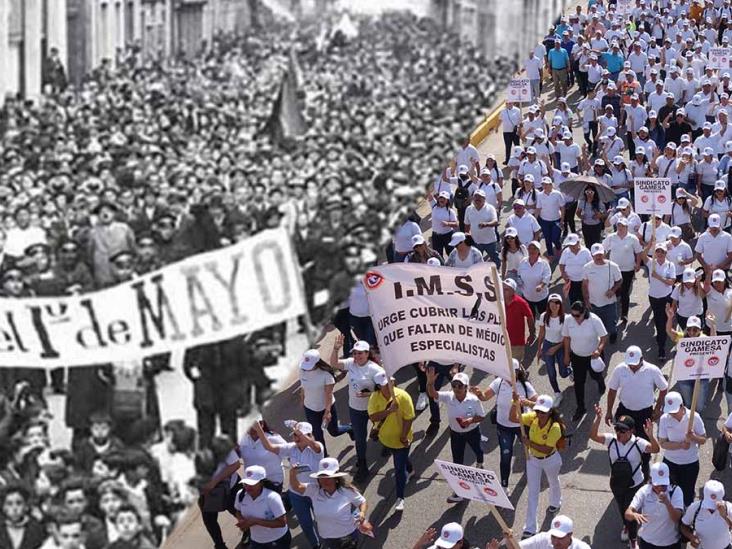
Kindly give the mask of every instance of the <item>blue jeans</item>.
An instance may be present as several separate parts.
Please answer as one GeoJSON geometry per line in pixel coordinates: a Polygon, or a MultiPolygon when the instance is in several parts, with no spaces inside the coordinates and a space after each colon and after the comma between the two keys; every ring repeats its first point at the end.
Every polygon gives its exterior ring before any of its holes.
{"type": "Polygon", "coordinates": [[[503,483],[507,483],[510,475],[511,465],[513,454],[513,449],[516,438],[520,435],[520,427],[504,427],[498,423],[497,428],[498,439],[500,451],[500,476],[503,483]]]}
{"type": "MultiPolygon", "coordinates": [[[[323,445],[325,456],[327,457],[327,452],[322,425],[325,411],[317,412],[304,407],[306,419],[313,427],[313,437],[323,445]]],[[[330,407],[331,419],[327,426],[327,431],[331,436],[336,437],[353,432],[351,426],[347,424],[339,424],[335,403],[330,407]]]]}
{"type": "Polygon", "coordinates": [[[310,498],[301,495],[293,491],[288,492],[290,502],[303,532],[307,539],[313,549],[320,545],[313,518],[312,509],[312,502],[310,498]]]}
{"type": "Polygon", "coordinates": [[[411,462],[409,459],[409,447],[397,449],[390,448],[393,458],[395,472],[396,488],[396,496],[399,500],[405,497],[405,491],[408,472],[412,471],[413,467],[411,462]]]}
{"type": "Polygon", "coordinates": [[[359,462],[365,462],[366,458],[366,454],[368,431],[368,423],[369,419],[368,412],[366,411],[355,410],[349,406],[351,425],[355,442],[357,458],[359,462]]]}
{"type": "Polygon", "coordinates": [[[558,366],[560,377],[565,378],[571,374],[571,368],[565,367],[563,357],[564,350],[562,346],[554,355],[548,354],[548,349],[556,344],[544,340],[542,347],[542,352],[541,356],[546,366],[547,375],[551,386],[555,393],[561,392],[560,391],[557,381],[557,368],[558,366]]]}
{"type": "Polygon", "coordinates": [[[601,320],[609,336],[612,337],[617,335],[617,303],[612,303],[606,306],[598,307],[592,304],[591,309],[592,313],[596,314],[601,320]]]}
{"type": "Polygon", "coordinates": [[[561,225],[559,220],[553,221],[549,221],[539,218],[538,221],[542,231],[546,244],[548,255],[553,255],[554,246],[557,250],[557,251],[561,253],[561,225]]]}
{"type": "MultiPolygon", "coordinates": [[[[449,373],[451,366],[438,364],[430,361],[426,367],[430,368],[434,367],[436,371],[436,377],[434,385],[435,390],[438,392],[445,382],[450,379],[450,373],[449,373]]],[[[429,399],[430,419],[430,423],[440,423],[440,410],[439,403],[432,399],[429,399]]]]}
{"type": "Polygon", "coordinates": [[[477,243],[474,244],[476,248],[482,252],[483,254],[487,254],[491,261],[499,268],[500,266],[500,259],[499,255],[497,251],[497,243],[496,242],[492,243],[485,243],[481,244],[477,243]]]}
{"type": "MultiPolygon", "coordinates": [[[[690,407],[693,393],[693,389],[695,382],[694,380],[677,381],[677,388],[682,397],[686,407],[690,407]]],[[[701,414],[706,403],[709,387],[709,380],[701,380],[699,393],[696,405],[696,412],[701,414]]]]}

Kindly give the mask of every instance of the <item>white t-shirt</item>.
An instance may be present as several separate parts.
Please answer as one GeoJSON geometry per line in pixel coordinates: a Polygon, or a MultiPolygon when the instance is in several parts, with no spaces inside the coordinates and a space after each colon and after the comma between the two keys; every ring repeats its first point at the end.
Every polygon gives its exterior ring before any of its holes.
{"type": "Polygon", "coordinates": [[[481,223],[492,223],[498,220],[496,209],[491,205],[486,202],[479,211],[472,203],[466,210],[465,215],[465,223],[470,225],[470,233],[473,239],[476,244],[486,244],[495,243],[497,239],[496,230],[496,226],[491,226],[482,228],[478,225],[481,223]]]}
{"type": "Polygon", "coordinates": [[[614,285],[622,280],[622,275],[617,264],[611,261],[605,260],[604,264],[598,265],[593,261],[587,263],[584,267],[584,280],[588,281],[589,302],[594,306],[601,307],[615,303],[617,300],[615,293],[612,297],[606,297],[606,292],[611,289],[614,285]]]}
{"type": "MultiPolygon", "coordinates": [[[[510,382],[497,377],[491,383],[489,387],[495,395],[496,401],[497,419],[497,423],[502,426],[509,428],[519,427],[520,423],[515,423],[510,420],[510,410],[513,405],[512,394],[513,393],[510,382]]],[[[517,393],[523,398],[529,399],[537,394],[531,383],[526,382],[526,388],[520,381],[516,381],[516,387],[517,393]]]]}
{"type": "Polygon", "coordinates": [[[348,373],[349,393],[349,406],[355,410],[363,411],[367,411],[370,393],[365,396],[358,396],[357,393],[366,390],[370,392],[374,392],[375,386],[373,379],[376,374],[385,370],[370,360],[365,365],[361,366],[357,365],[352,357],[342,361],[343,369],[348,373]]]}
{"type": "Polygon", "coordinates": [[[519,281],[524,298],[529,301],[534,302],[538,302],[547,298],[549,294],[549,283],[551,279],[551,269],[548,262],[542,258],[538,258],[536,262],[531,266],[528,256],[519,263],[518,272],[519,281]],[[543,287],[540,292],[536,290],[537,286],[543,283],[543,287]]]}
{"type": "Polygon", "coordinates": [[[519,239],[522,243],[527,244],[533,240],[534,240],[534,234],[540,231],[540,226],[534,216],[528,213],[524,213],[524,215],[520,217],[512,213],[508,218],[506,223],[506,227],[512,227],[517,230],[519,239]]]}
{"type": "Polygon", "coordinates": [[[572,352],[579,356],[587,357],[596,351],[599,344],[600,338],[606,336],[607,332],[600,318],[595,313],[590,313],[588,318],[582,320],[581,325],[572,315],[567,315],[562,330],[562,337],[570,337],[570,348],[572,352]]]}
{"type": "Polygon", "coordinates": [[[732,289],[726,289],[723,294],[719,292],[712,287],[707,295],[707,301],[708,311],[714,314],[716,319],[717,327],[718,332],[728,332],[732,331],[732,318],[727,319],[727,313],[730,303],[732,303],[732,289]]]}
{"type": "Polygon", "coordinates": [[[723,231],[719,232],[715,238],[708,230],[699,235],[695,248],[695,252],[700,253],[705,262],[712,265],[720,265],[727,259],[727,255],[732,251],[732,235],[723,231]]]}
{"type": "Polygon", "coordinates": [[[627,457],[633,472],[633,487],[637,486],[644,481],[643,473],[641,468],[642,454],[647,452],[651,445],[647,440],[632,435],[627,444],[623,444],[619,442],[614,434],[605,433],[603,436],[605,440],[605,445],[608,449],[609,459],[612,464],[620,457],[627,457]],[[634,444],[637,447],[633,448],[634,444]]]}
{"type": "MultiPolygon", "coordinates": [[[[297,478],[302,485],[311,482],[309,475],[314,472],[318,472],[320,460],[324,458],[324,450],[322,444],[320,446],[320,452],[315,452],[311,447],[306,446],[304,450],[300,450],[295,442],[288,443],[281,447],[279,454],[282,459],[289,459],[290,463],[294,465],[299,465],[301,468],[297,474],[297,478]]],[[[293,492],[292,486],[289,491],[293,492]]]]}
{"type": "MultiPolygon", "coordinates": [[[[662,265],[657,261],[652,261],[652,267],[649,266],[649,274],[651,268],[653,273],[655,273],[665,279],[676,279],[676,269],[674,263],[666,259],[662,265]]],[[[660,280],[654,278],[649,275],[649,296],[655,298],[663,298],[668,296],[671,294],[673,287],[666,284],[660,280]]]]}
{"type": "Polygon", "coordinates": [[[613,233],[604,238],[603,245],[605,250],[609,252],[610,260],[616,264],[621,271],[625,272],[630,271],[635,271],[636,255],[642,252],[643,249],[638,239],[635,235],[628,233],[625,237],[621,238],[617,233],[613,233]]]}
{"type": "Polygon", "coordinates": [[[331,495],[320,489],[316,479],[306,485],[304,496],[309,497],[312,502],[315,519],[321,539],[335,539],[344,537],[353,533],[357,526],[354,519],[353,513],[359,506],[367,500],[353,488],[340,488],[331,495]]]}
{"type": "Polygon", "coordinates": [[[678,303],[678,314],[685,317],[696,316],[702,315],[703,311],[703,291],[698,296],[693,289],[684,288],[683,293],[681,289],[683,284],[676,284],[671,294],[671,298],[678,303]]]}
{"type": "Polygon", "coordinates": [[[461,427],[457,421],[457,417],[468,419],[477,416],[484,417],[485,413],[481,402],[476,395],[468,392],[462,402],[457,399],[452,390],[447,391],[438,391],[438,402],[447,406],[449,427],[453,432],[463,433],[471,431],[479,427],[479,424],[475,423],[465,428],[461,427]]]}
{"type": "MultiPolygon", "coordinates": [[[[279,494],[268,489],[264,488],[260,494],[256,499],[252,499],[251,496],[242,490],[237,494],[234,505],[237,510],[244,517],[248,517],[267,520],[273,520],[286,514],[285,507],[279,494]]],[[[252,540],[258,543],[266,544],[277,540],[286,535],[289,530],[288,525],[278,528],[269,528],[253,524],[250,528],[250,535],[252,540]]]]}
{"type": "MultiPolygon", "coordinates": [[[[678,421],[669,414],[663,414],[659,420],[658,431],[658,438],[666,439],[672,442],[682,442],[686,439],[689,423],[689,412],[686,408],[685,414],[681,421],[678,421]]],[[[696,442],[691,442],[689,449],[664,450],[664,458],[675,464],[682,465],[696,462],[699,458],[698,450],[699,446],[696,442]]],[[[705,427],[699,414],[695,414],[694,417],[693,429],[694,433],[700,436],[706,436],[705,427]]]]}
{"type": "Polygon", "coordinates": [[[708,196],[703,205],[703,210],[710,213],[718,213],[721,219],[722,228],[728,228],[732,222],[728,214],[731,208],[730,203],[726,198],[720,201],[713,196],[708,196]]]}
{"type": "MultiPolygon", "coordinates": [[[[519,545],[521,549],[553,549],[554,545],[552,543],[550,534],[547,532],[542,532],[524,540],[520,541],[519,545]]],[[[568,549],[591,549],[587,543],[573,537],[568,549]]]]}
{"type": "Polygon", "coordinates": [[[362,281],[359,280],[353,287],[350,292],[348,301],[350,314],[359,317],[369,317],[369,306],[365,288],[362,281]]]}
{"type": "MultiPolygon", "coordinates": [[[[212,476],[213,479],[218,475],[227,467],[236,463],[240,463],[239,457],[235,451],[231,450],[223,461],[219,463],[212,476]]],[[[230,476],[229,483],[229,488],[232,489],[236,484],[238,479],[238,475],[239,474],[235,473],[230,476]]]]}
{"type": "Polygon", "coordinates": [[[575,281],[575,282],[583,280],[584,274],[584,266],[593,259],[590,252],[586,247],[581,247],[577,254],[573,253],[569,246],[564,248],[560,257],[559,264],[564,266],[566,273],[571,281],[575,281]]]}
{"type": "Polygon", "coordinates": [[[614,369],[607,383],[608,388],[619,392],[619,402],[626,408],[633,411],[639,411],[653,406],[655,401],[655,389],[664,390],[668,389],[668,383],[658,367],[644,360],[640,368],[635,372],[624,362],[619,363],[614,369]]]}
{"type": "MultiPolygon", "coordinates": [[[[284,482],[284,473],[280,456],[267,450],[262,444],[260,440],[254,440],[246,433],[240,441],[239,445],[241,458],[247,467],[253,465],[258,465],[264,467],[267,479],[274,483],[281,484],[284,482]]],[[[274,445],[283,445],[287,443],[280,435],[274,434],[267,434],[267,439],[274,445]]]]}
{"type": "MultiPolygon", "coordinates": [[[[691,526],[693,522],[695,534],[700,540],[700,549],[726,549],[732,543],[732,539],[729,527],[724,519],[719,515],[719,511],[715,509],[712,511],[702,508],[697,515],[697,511],[702,501],[696,501],[689,506],[681,520],[684,525],[691,526]]],[[[728,516],[732,516],[732,503],[725,501],[728,516]]]]}
{"type": "Polygon", "coordinates": [[[565,203],[565,199],[563,195],[560,191],[554,189],[548,194],[542,191],[543,192],[537,192],[536,197],[537,202],[536,207],[541,210],[539,217],[546,221],[558,221],[561,217],[561,209],[564,208],[565,203]]]}
{"type": "MultiPolygon", "coordinates": [[[[466,147],[458,149],[456,156],[456,166],[465,165],[469,167],[467,168],[473,169],[475,162],[479,162],[480,159],[479,154],[475,146],[469,143],[466,147]]],[[[515,106],[514,109],[519,110],[515,106]]]]}
{"type": "Polygon", "coordinates": [[[693,258],[694,254],[689,244],[682,240],[677,246],[667,248],[667,260],[675,264],[677,273],[682,273],[686,266],[681,264],[681,261],[687,261],[693,258]]]}
{"type": "Polygon", "coordinates": [[[543,60],[538,58],[535,56],[528,59],[524,62],[524,66],[526,70],[527,79],[528,78],[531,80],[537,80],[541,78],[540,71],[543,65],[543,60]]]}
{"type": "MultiPolygon", "coordinates": [[[[638,536],[648,543],[661,547],[672,545],[678,541],[680,536],[677,524],[672,521],[666,505],[659,500],[649,483],[640,488],[633,498],[630,507],[647,517],[648,522],[641,525],[638,531],[638,536]]],[[[683,490],[677,486],[669,486],[666,493],[669,495],[672,506],[676,509],[684,511],[683,490]]]]}
{"type": "MultiPolygon", "coordinates": [[[[309,409],[316,412],[321,412],[326,409],[325,394],[325,387],[331,385],[335,385],[335,380],[332,374],[318,368],[314,368],[308,371],[300,368],[300,380],[304,395],[304,406],[309,409]]],[[[331,402],[326,405],[329,407],[336,401],[332,395],[331,402]]]]}
{"type": "Polygon", "coordinates": [[[414,235],[421,234],[421,230],[418,224],[412,221],[407,221],[396,230],[394,238],[394,247],[396,252],[404,254],[411,252],[413,248],[412,243],[412,238],[414,235]]]}
{"type": "MultiPolygon", "coordinates": [[[[542,325],[545,328],[544,339],[550,343],[556,344],[563,342],[562,331],[563,322],[560,322],[560,317],[550,317],[548,325],[545,324],[545,320],[547,312],[543,312],[537,321],[537,328],[542,325]]],[[[565,322],[568,315],[564,315],[565,322]]]]}

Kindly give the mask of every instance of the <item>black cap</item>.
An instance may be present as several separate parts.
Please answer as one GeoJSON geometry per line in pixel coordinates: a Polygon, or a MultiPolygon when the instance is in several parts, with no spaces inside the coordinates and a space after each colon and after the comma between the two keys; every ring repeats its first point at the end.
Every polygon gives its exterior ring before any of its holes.
{"type": "Polygon", "coordinates": [[[614,422],[614,426],[616,429],[623,430],[633,431],[635,428],[635,422],[633,418],[627,415],[622,415],[614,422]]]}

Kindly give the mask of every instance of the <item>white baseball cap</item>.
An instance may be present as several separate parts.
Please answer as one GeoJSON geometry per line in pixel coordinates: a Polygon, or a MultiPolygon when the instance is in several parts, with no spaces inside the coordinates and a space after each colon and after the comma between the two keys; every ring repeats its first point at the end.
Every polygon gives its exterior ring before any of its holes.
{"type": "Polygon", "coordinates": [[[700,318],[697,316],[692,316],[687,319],[687,328],[696,328],[701,329],[702,326],[700,318]]]}
{"type": "Polygon", "coordinates": [[[714,184],[714,190],[726,190],[727,186],[726,182],[723,180],[716,180],[714,184]]]}
{"type": "Polygon", "coordinates": [[[319,351],[316,349],[312,349],[305,352],[301,360],[300,364],[300,368],[303,370],[309,371],[313,369],[319,360],[321,359],[319,351]]]}
{"type": "Polygon", "coordinates": [[[673,226],[669,232],[669,233],[668,237],[679,238],[681,238],[682,234],[682,229],[677,226],[673,226]]]}
{"type": "Polygon", "coordinates": [[[535,240],[531,240],[527,245],[527,249],[529,247],[534,247],[538,250],[540,251],[541,249],[541,243],[535,240]]]}
{"type": "Polygon", "coordinates": [[[443,198],[447,200],[449,200],[451,196],[449,191],[445,190],[441,191],[440,191],[438,195],[438,198],[443,198]]]}
{"type": "Polygon", "coordinates": [[[503,281],[503,285],[508,287],[515,291],[517,287],[515,280],[508,278],[503,281]]]}
{"type": "Polygon", "coordinates": [[[424,244],[425,242],[424,237],[420,234],[414,234],[411,239],[412,247],[413,247],[424,244]]]}
{"type": "Polygon", "coordinates": [[[662,462],[658,462],[652,464],[650,468],[651,484],[657,486],[666,486],[670,485],[670,474],[669,470],[668,465],[662,462]]]}
{"type": "Polygon", "coordinates": [[[629,347],[626,351],[624,356],[624,360],[626,364],[634,366],[639,364],[642,359],[642,352],[640,347],[634,345],[629,347]]]}
{"type": "Polygon", "coordinates": [[[666,250],[667,252],[667,247],[665,243],[663,242],[657,242],[654,248],[654,251],[660,250],[665,252],[666,250]]]}
{"type": "Polygon", "coordinates": [[[628,226],[628,219],[624,217],[619,217],[616,222],[617,225],[628,226]]]}
{"type": "Polygon", "coordinates": [[[484,192],[482,189],[478,189],[473,193],[473,197],[479,196],[478,197],[486,198],[485,190],[484,192]]]}
{"type": "Polygon", "coordinates": [[[607,128],[607,132],[608,136],[613,136],[616,134],[616,130],[613,126],[607,128]]]}
{"type": "Polygon", "coordinates": [[[564,246],[568,246],[575,245],[579,243],[579,237],[576,233],[571,233],[566,236],[566,237],[564,241],[564,246]]]}
{"type": "Polygon", "coordinates": [[[469,173],[469,168],[467,165],[461,164],[458,168],[458,174],[465,174],[469,173]]]}
{"type": "Polygon", "coordinates": [[[618,165],[623,163],[624,161],[622,156],[618,155],[614,157],[612,162],[614,165],[618,165]]]}
{"type": "Polygon", "coordinates": [[[465,233],[461,232],[457,232],[453,233],[452,237],[449,243],[449,246],[454,247],[458,245],[460,243],[465,241],[466,237],[465,233]]]}
{"type": "Polygon", "coordinates": [[[683,400],[681,396],[678,392],[673,391],[667,393],[665,397],[664,404],[663,413],[674,413],[678,412],[683,405],[683,400]]]}
{"type": "Polygon", "coordinates": [[[567,162],[562,162],[560,168],[560,169],[562,173],[567,173],[571,171],[571,168],[569,163],[567,162]]]}
{"type": "Polygon", "coordinates": [[[443,525],[439,538],[435,540],[434,546],[441,548],[450,549],[463,539],[463,529],[461,525],[453,522],[443,525]]]}
{"type": "Polygon", "coordinates": [[[554,517],[551,523],[551,527],[548,533],[551,537],[563,538],[573,533],[573,521],[568,517],[564,515],[559,515],[554,517]]]}
{"type": "Polygon", "coordinates": [[[310,477],[315,479],[320,478],[337,478],[346,476],[346,473],[340,472],[339,467],[339,461],[335,458],[329,457],[320,460],[318,471],[309,475],[310,477]]]}
{"type": "Polygon", "coordinates": [[[705,147],[703,150],[703,156],[713,156],[714,154],[714,150],[710,147],[705,147]]]}
{"type": "Polygon", "coordinates": [[[373,377],[373,382],[377,385],[384,387],[382,386],[387,386],[389,383],[389,376],[383,371],[378,371],[373,377]]]}
{"type": "Polygon", "coordinates": [[[534,411],[542,412],[546,413],[550,412],[553,407],[554,403],[553,398],[548,395],[540,395],[537,399],[535,404],[533,407],[534,411]]]}
{"type": "Polygon", "coordinates": [[[518,236],[518,232],[516,228],[512,227],[508,227],[505,231],[504,236],[509,237],[514,237],[518,236]]]}
{"type": "Polygon", "coordinates": [[[721,223],[719,214],[713,214],[709,216],[708,221],[708,226],[711,228],[719,228],[721,223]]]}
{"type": "Polygon", "coordinates": [[[438,259],[435,257],[431,257],[427,259],[427,263],[426,264],[430,266],[441,266],[442,264],[439,259],[438,259]]]}
{"type": "MultiPolygon", "coordinates": [[[[529,154],[536,154],[536,150],[533,146],[529,146],[526,150],[526,153],[529,154]]],[[[539,131],[535,132],[538,136],[539,131]]],[[[543,136],[543,130],[541,133],[542,133],[543,136]]]]}
{"type": "Polygon", "coordinates": [[[463,385],[468,386],[469,384],[469,378],[467,374],[463,372],[458,372],[452,377],[452,381],[456,381],[461,383],[463,385]]]}
{"type": "Polygon", "coordinates": [[[356,341],[352,348],[353,351],[366,352],[370,351],[370,344],[367,342],[363,340],[359,340],[357,341],[356,341]]]}
{"type": "Polygon", "coordinates": [[[694,269],[691,268],[687,268],[683,270],[682,281],[684,283],[688,283],[695,282],[696,280],[696,275],[694,269]]]}
{"type": "Polygon", "coordinates": [[[710,480],[705,483],[703,491],[703,499],[701,505],[703,508],[712,510],[716,509],[716,503],[724,501],[725,490],[723,484],[716,480],[710,480]]]}
{"type": "Polygon", "coordinates": [[[726,276],[724,271],[720,269],[717,269],[713,271],[712,276],[712,282],[726,281],[726,276]]]}
{"type": "Polygon", "coordinates": [[[600,243],[596,243],[591,246],[591,255],[593,256],[601,254],[605,255],[605,250],[603,245],[600,243]]]}
{"type": "Polygon", "coordinates": [[[304,421],[302,421],[295,424],[294,430],[299,432],[305,435],[312,434],[313,432],[313,428],[311,423],[304,421]]]}
{"type": "Polygon", "coordinates": [[[630,206],[630,202],[627,198],[623,197],[618,200],[618,207],[622,209],[624,209],[630,206]]]}
{"type": "Polygon", "coordinates": [[[263,466],[257,465],[251,465],[245,469],[243,478],[240,481],[241,484],[252,486],[257,484],[266,478],[266,471],[263,466]]]}

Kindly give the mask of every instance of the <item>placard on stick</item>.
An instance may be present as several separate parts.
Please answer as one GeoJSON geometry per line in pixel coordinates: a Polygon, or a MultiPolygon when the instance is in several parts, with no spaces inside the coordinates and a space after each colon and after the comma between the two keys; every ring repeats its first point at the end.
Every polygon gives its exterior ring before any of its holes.
{"type": "Polygon", "coordinates": [[[678,381],[711,379],[724,377],[731,337],[727,336],[714,336],[716,337],[681,338],[677,344],[674,362],[674,379],[678,381]]]}
{"type": "Polygon", "coordinates": [[[634,182],[635,192],[635,201],[634,208],[637,214],[652,214],[656,213],[669,216],[672,212],[671,183],[668,178],[635,178],[634,182]]]}
{"type": "Polygon", "coordinates": [[[512,79],[508,86],[506,94],[506,100],[515,103],[527,103],[533,101],[531,90],[530,79],[512,79]]]}
{"type": "Polygon", "coordinates": [[[498,477],[494,472],[440,460],[435,460],[435,464],[457,496],[472,500],[478,501],[512,510],[515,509],[500,484],[498,477]]]}

